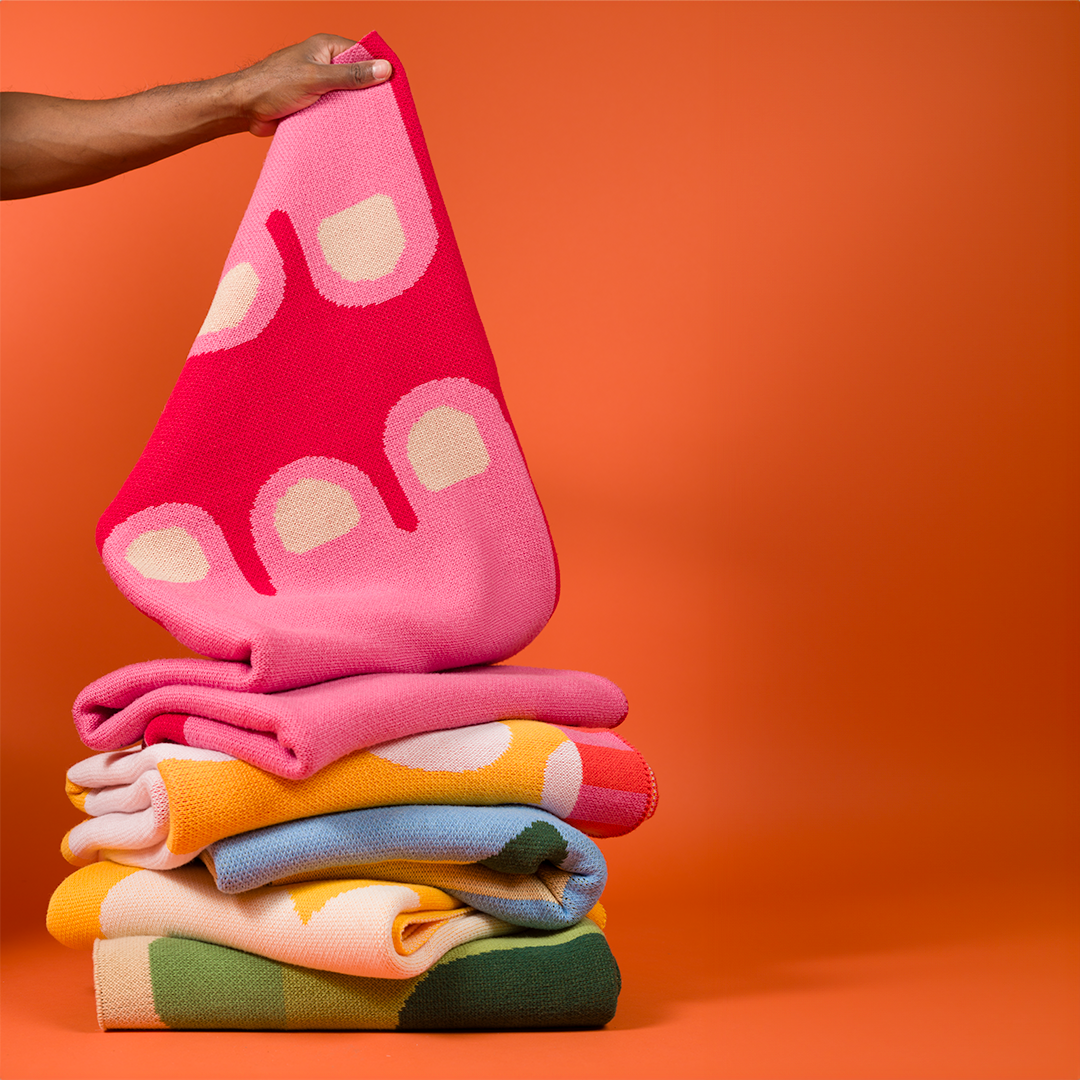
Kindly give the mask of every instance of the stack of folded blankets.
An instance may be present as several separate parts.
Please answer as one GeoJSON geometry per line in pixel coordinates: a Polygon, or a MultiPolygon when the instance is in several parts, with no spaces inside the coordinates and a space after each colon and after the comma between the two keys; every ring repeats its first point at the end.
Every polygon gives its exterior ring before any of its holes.
{"type": "Polygon", "coordinates": [[[359,92],[334,92],[280,124],[209,311],[180,379],[144,452],[98,529],[106,569],[128,598],[202,657],[136,663],[92,683],[74,704],[81,739],[98,753],[69,770],[68,797],[89,816],[65,836],[61,851],[78,869],[56,889],[47,915],[50,931],[67,946],[93,947],[98,1016],[102,1028],[353,1029],[535,1028],[602,1025],[614,1015],[620,974],[603,935],[605,862],[592,838],[626,834],[654,812],[656,784],[643,758],[614,731],[627,712],[620,689],[597,675],[498,664],[524,647],[550,618],[559,592],[555,554],[502,395],[400,62],[373,33],[335,62],[385,58],[395,66],[391,81],[359,92]]]}

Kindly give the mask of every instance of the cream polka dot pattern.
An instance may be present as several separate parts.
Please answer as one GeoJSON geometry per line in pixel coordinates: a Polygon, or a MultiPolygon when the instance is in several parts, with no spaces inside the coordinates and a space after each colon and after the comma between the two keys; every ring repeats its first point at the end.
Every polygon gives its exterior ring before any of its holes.
{"type": "Polygon", "coordinates": [[[392,198],[384,194],[377,194],[320,221],[317,231],[318,241],[328,265],[346,281],[354,282],[379,280],[394,270],[405,248],[405,235],[392,198]]]}
{"type": "Polygon", "coordinates": [[[344,488],[326,480],[305,478],[292,485],[277,502],[274,511],[274,526],[286,550],[296,554],[303,554],[350,532],[360,522],[360,513],[351,494],[344,488]]]}
{"type": "Polygon", "coordinates": [[[423,414],[410,429],[407,444],[407,457],[417,477],[428,491],[438,492],[462,480],[485,473],[490,463],[490,458],[473,416],[447,406],[439,406],[423,414]]]}
{"type": "Polygon", "coordinates": [[[567,740],[555,748],[548,757],[545,768],[543,790],[540,806],[559,817],[566,818],[570,817],[579,796],[583,780],[583,766],[580,753],[573,741],[567,740]]]}
{"type": "Polygon", "coordinates": [[[426,733],[391,741],[372,748],[369,753],[382,759],[410,768],[422,769],[426,771],[459,773],[481,769],[495,763],[509,749],[513,737],[511,729],[500,721],[461,729],[426,733]]]}
{"type": "Polygon", "coordinates": [[[125,559],[146,579],[176,583],[190,583],[200,581],[209,573],[210,565],[197,539],[182,527],[172,526],[167,528],[143,532],[128,545],[125,551],[125,559]]]}
{"type": "Polygon", "coordinates": [[[255,299],[259,285],[259,278],[251,263],[243,262],[234,266],[222,277],[210,308],[198,335],[234,328],[241,323],[255,299]]]}

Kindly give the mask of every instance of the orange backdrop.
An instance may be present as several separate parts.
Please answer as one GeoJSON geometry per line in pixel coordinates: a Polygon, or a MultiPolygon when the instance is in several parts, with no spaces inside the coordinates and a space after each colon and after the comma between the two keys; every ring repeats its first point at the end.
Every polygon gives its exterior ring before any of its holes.
{"type": "Polygon", "coordinates": [[[562,605],[522,662],[597,671],[624,686],[633,707],[623,730],[656,767],[662,792],[658,816],[632,836],[609,842],[611,939],[626,980],[619,1016],[605,1032],[477,1035],[121,1035],[102,1040],[94,1025],[89,956],[64,951],[41,928],[49,892],[68,870],[56,847],[78,816],[62,796],[63,771],[83,755],[68,714],[80,687],[118,665],[184,651],[113,588],[94,549],[93,527],[142,449],[200,324],[268,144],[238,135],[103,184],[3,207],[5,399],[5,895],[9,966],[5,1077],[850,1077],[1031,1077],[1077,1075],[1073,848],[1076,841],[1076,525],[1078,64],[1076,4],[127,2],[3,3],[3,88],[91,98],[232,70],[319,30],[357,38],[376,28],[406,62],[429,147],[563,567],[562,605]]]}

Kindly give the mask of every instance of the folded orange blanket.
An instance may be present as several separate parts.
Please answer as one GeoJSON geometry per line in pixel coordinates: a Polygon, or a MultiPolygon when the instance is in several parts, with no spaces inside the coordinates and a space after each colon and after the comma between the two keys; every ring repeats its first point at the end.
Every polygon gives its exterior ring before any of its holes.
{"type": "Polygon", "coordinates": [[[613,732],[513,720],[411,736],[350,754],[305,780],[286,780],[217,752],[161,743],[139,751],[98,755],[74,766],[68,773],[68,794],[74,804],[92,816],[69,832],[61,847],[66,859],[78,866],[102,859],[159,870],[183,865],[214,841],[265,826],[321,814],[376,806],[418,804],[477,805],[523,804],[539,806],[591,836],[614,836],[629,832],[652,814],[657,800],[653,774],[639,753],[613,732]]]}

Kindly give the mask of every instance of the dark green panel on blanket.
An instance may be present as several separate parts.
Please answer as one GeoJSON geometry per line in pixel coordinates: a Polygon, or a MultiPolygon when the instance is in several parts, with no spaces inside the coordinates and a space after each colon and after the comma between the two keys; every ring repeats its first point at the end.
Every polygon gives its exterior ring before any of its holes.
{"type": "Polygon", "coordinates": [[[503,874],[535,874],[539,865],[545,861],[559,866],[567,856],[567,841],[551,824],[541,821],[535,821],[506,843],[497,855],[483,860],[481,865],[503,874]]]}
{"type": "Polygon", "coordinates": [[[423,976],[402,1009],[398,1021],[398,1030],[431,1030],[465,1028],[527,1029],[533,1028],[601,1026],[613,1018],[621,983],[618,968],[602,933],[588,920],[567,932],[532,931],[464,946],[454,951],[455,959],[444,959],[423,976]]]}
{"type": "Polygon", "coordinates": [[[280,964],[248,953],[188,939],[162,937],[149,944],[148,952],[155,1010],[162,1021],[170,1027],[186,1029],[286,1028],[286,1013],[280,964]]]}

